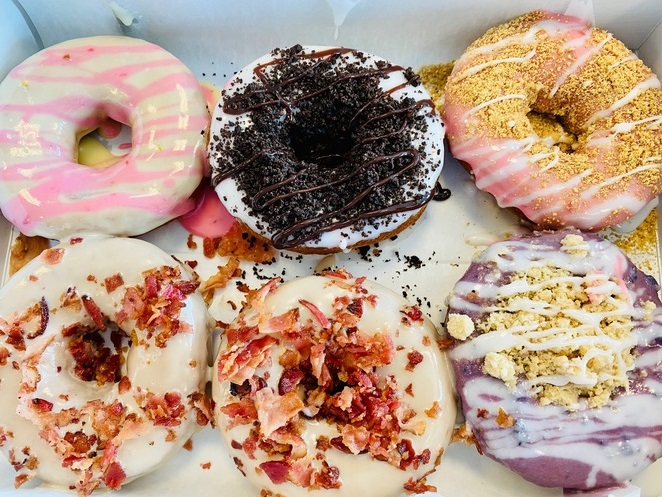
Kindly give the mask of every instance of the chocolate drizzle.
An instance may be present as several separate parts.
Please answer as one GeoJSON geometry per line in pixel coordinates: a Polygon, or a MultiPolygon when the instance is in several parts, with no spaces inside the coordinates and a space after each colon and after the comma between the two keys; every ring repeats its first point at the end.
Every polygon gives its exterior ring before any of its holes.
{"type": "Polygon", "coordinates": [[[366,64],[367,58],[359,52],[341,48],[305,53],[299,45],[286,50],[274,50],[272,61],[254,67],[256,82],[249,83],[230,95],[224,95],[223,108],[225,114],[238,117],[222,128],[220,136],[212,136],[213,148],[221,158],[218,164],[212,164],[212,182],[214,186],[227,178],[234,178],[245,195],[244,200],[274,234],[271,240],[276,248],[288,249],[318,238],[322,233],[350,226],[359,231],[369,226],[377,228],[390,222],[388,215],[422,208],[434,197],[424,180],[429,171],[422,145],[412,146],[412,135],[422,140],[427,128],[427,112],[421,112],[422,108],[433,109],[431,100],[395,99],[391,94],[407,85],[418,86],[418,78],[412,71],[380,61],[366,64]],[[404,72],[408,82],[385,91],[378,84],[394,72],[404,72]],[[354,63],[345,55],[350,53],[358,60],[354,63]],[[250,115],[250,125],[245,124],[245,115],[250,115]]]}

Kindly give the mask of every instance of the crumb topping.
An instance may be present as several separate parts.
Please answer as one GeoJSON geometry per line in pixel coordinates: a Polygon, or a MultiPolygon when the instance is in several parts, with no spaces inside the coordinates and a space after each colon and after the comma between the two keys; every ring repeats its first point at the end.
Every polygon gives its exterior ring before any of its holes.
{"type": "MultiPolygon", "coordinates": [[[[502,350],[486,353],[483,365],[484,372],[503,381],[513,390],[519,380],[523,381],[542,405],[554,404],[572,407],[577,404],[580,398],[586,398],[590,407],[604,406],[616,390],[629,388],[627,373],[634,367],[634,340],[632,332],[632,305],[629,294],[618,279],[610,275],[598,273],[579,276],[548,264],[514,274],[504,287],[517,290],[507,290],[494,304],[494,310],[475,326],[482,334],[509,330],[513,335],[513,345],[502,350]]],[[[585,243],[582,238],[569,235],[564,240],[564,247],[569,247],[573,257],[587,257],[587,251],[578,248],[585,243]]]]}

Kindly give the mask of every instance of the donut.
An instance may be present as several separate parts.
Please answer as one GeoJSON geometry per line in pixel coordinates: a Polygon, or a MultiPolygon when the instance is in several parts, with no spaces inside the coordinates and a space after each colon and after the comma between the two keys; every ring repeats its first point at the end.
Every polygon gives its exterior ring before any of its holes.
{"type": "Polygon", "coordinates": [[[449,351],[463,412],[482,453],[498,461],[531,482],[548,487],[563,487],[583,490],[621,485],[662,456],[662,412],[659,407],[662,384],[662,305],[656,280],[637,269],[623,252],[609,241],[571,229],[554,232],[540,232],[495,243],[475,259],[449,295],[447,325],[452,341],[449,351]]]}
{"type": "Polygon", "coordinates": [[[445,357],[438,346],[436,330],[418,308],[376,283],[340,271],[295,279],[281,285],[275,279],[251,294],[236,320],[226,329],[215,363],[212,391],[216,424],[239,470],[266,495],[310,496],[327,494],[337,496],[378,495],[386,497],[400,495],[404,490],[416,492],[433,489],[424,478],[436,468],[454,426],[456,407],[445,357]]]}
{"type": "Polygon", "coordinates": [[[252,231],[270,241],[274,247],[308,253],[331,253],[369,244],[391,236],[415,222],[433,196],[437,179],[443,166],[443,125],[435,110],[429,95],[413,72],[366,53],[346,48],[296,46],[286,49],[276,49],[241,70],[226,84],[213,114],[208,151],[213,186],[226,208],[252,231]]]}
{"type": "Polygon", "coordinates": [[[155,246],[137,239],[111,238],[75,238],[47,250],[16,273],[0,291],[0,450],[16,470],[16,487],[35,477],[46,484],[75,489],[83,496],[102,486],[113,490],[153,470],[177,451],[212,414],[205,404],[207,365],[208,320],[204,300],[179,264],[155,246]]]}
{"type": "Polygon", "coordinates": [[[491,29],[471,45],[457,61],[446,85],[442,115],[447,126],[447,136],[452,154],[472,172],[478,188],[492,194],[501,207],[514,209],[540,229],[574,228],[586,231],[593,231],[627,221],[635,214],[650,207],[662,190],[660,151],[662,147],[662,91],[659,79],[629,50],[609,33],[574,17],[537,10],[491,29]]]}
{"type": "Polygon", "coordinates": [[[119,236],[132,236],[142,234],[192,209],[194,203],[188,199],[203,177],[209,115],[204,97],[194,76],[178,59],[160,47],[139,39],[117,36],[97,36],[66,41],[38,52],[12,70],[0,85],[0,208],[5,217],[27,235],[37,235],[59,240],[85,233],[98,233],[119,236]],[[83,166],[77,162],[78,142],[86,134],[103,124],[108,118],[132,127],[132,147],[129,153],[110,166],[99,168],[83,166]]]}

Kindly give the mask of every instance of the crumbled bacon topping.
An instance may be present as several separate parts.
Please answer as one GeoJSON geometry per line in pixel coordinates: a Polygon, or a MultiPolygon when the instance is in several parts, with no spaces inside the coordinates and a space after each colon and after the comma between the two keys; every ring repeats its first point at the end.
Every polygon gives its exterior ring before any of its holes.
{"type": "Polygon", "coordinates": [[[239,259],[236,257],[230,257],[224,266],[217,266],[217,272],[201,284],[200,291],[208,305],[214,296],[214,292],[218,289],[225,288],[228,282],[234,277],[241,277],[242,273],[241,269],[239,267],[239,259]]]}
{"type": "Polygon", "coordinates": [[[135,327],[139,330],[147,331],[147,338],[153,338],[157,347],[165,347],[169,339],[177,334],[191,332],[190,327],[179,320],[180,311],[184,307],[187,296],[197,289],[198,283],[181,278],[180,269],[176,267],[162,266],[143,272],[144,284],[127,288],[122,300],[122,308],[117,312],[116,321],[120,325],[128,320],[135,320],[135,327]]]}
{"type": "Polygon", "coordinates": [[[240,223],[235,222],[223,236],[216,238],[205,238],[203,241],[203,252],[206,257],[211,258],[217,255],[224,256],[233,256],[243,260],[259,263],[268,263],[273,261],[275,257],[275,251],[268,241],[258,237],[244,229],[240,223]]]}
{"type": "Polygon", "coordinates": [[[423,361],[423,356],[420,352],[416,350],[412,350],[407,354],[408,362],[405,368],[408,371],[413,371],[415,367],[423,361]]]}
{"type": "Polygon", "coordinates": [[[402,322],[405,324],[409,324],[410,322],[421,323],[425,320],[422,312],[419,307],[415,306],[404,306],[401,312],[408,318],[402,322]]]}
{"type": "MultiPolygon", "coordinates": [[[[322,454],[330,449],[354,454],[367,453],[400,469],[417,468],[430,461],[430,451],[426,449],[417,454],[410,440],[403,435],[408,432],[419,434],[426,426],[413,419],[416,413],[401,397],[396,377],[379,374],[379,368],[391,363],[397,351],[389,333],[367,334],[358,324],[366,306],[376,306],[376,296],[369,293],[358,280],[351,282],[342,271],[333,283],[352,292],[352,297],[341,296],[335,299],[328,315],[313,301],[300,299],[299,303],[307,312],[302,320],[297,307],[274,317],[267,311],[264,300],[279,282],[275,279],[260,290],[249,294],[248,302],[235,322],[226,329],[224,350],[218,361],[218,380],[232,382],[231,392],[238,400],[219,408],[227,416],[229,429],[239,425],[254,425],[248,437],[232,446],[237,450],[243,450],[250,459],[258,448],[270,457],[258,467],[276,484],[287,482],[312,489],[340,487],[341,481],[338,469],[329,465],[322,454]],[[313,466],[303,442],[304,418],[324,420],[338,426],[342,436],[318,440],[317,457],[322,462],[313,466]],[[284,369],[273,390],[258,373],[260,366],[276,359],[284,369]],[[271,356],[278,349],[278,358],[271,356]]],[[[412,370],[424,357],[414,349],[406,356],[412,370]]],[[[417,320],[418,316],[412,313],[407,319],[417,320]]]]}
{"type": "Polygon", "coordinates": [[[82,295],[81,297],[83,305],[85,309],[90,316],[97,327],[101,330],[105,330],[106,326],[104,316],[102,312],[96,303],[91,297],[86,295],[82,295]]]}
{"type": "Polygon", "coordinates": [[[47,264],[52,265],[58,264],[62,259],[64,255],[64,248],[58,247],[50,248],[46,249],[40,254],[40,258],[47,264]]]}
{"type": "Polygon", "coordinates": [[[169,427],[179,426],[181,423],[181,419],[185,413],[185,407],[182,403],[181,395],[177,392],[168,392],[161,396],[148,392],[141,403],[141,407],[145,410],[148,418],[153,421],[155,425],[169,427]]]}
{"type": "Polygon", "coordinates": [[[514,418],[507,413],[504,409],[500,407],[497,414],[496,418],[496,422],[499,427],[504,428],[508,428],[512,427],[515,423],[514,418]]]}
{"type": "Polygon", "coordinates": [[[0,346],[0,366],[4,366],[7,364],[7,360],[10,356],[11,355],[8,349],[4,347],[0,346]]]}
{"type": "Polygon", "coordinates": [[[104,279],[104,285],[108,294],[112,293],[115,290],[123,285],[124,281],[122,276],[119,272],[115,274],[110,276],[104,279]]]}
{"type": "Polygon", "coordinates": [[[102,335],[103,331],[78,324],[67,328],[66,335],[71,337],[68,343],[68,349],[75,362],[73,369],[74,375],[84,381],[95,381],[99,386],[108,383],[114,383],[120,381],[120,366],[121,360],[120,355],[121,343],[114,346],[115,351],[109,347],[102,335]]]}

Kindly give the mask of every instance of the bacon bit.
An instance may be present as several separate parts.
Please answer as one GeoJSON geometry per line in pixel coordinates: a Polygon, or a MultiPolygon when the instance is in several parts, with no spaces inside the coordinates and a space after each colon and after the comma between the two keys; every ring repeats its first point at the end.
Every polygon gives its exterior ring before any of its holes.
{"type": "Polygon", "coordinates": [[[31,479],[31,476],[27,474],[18,474],[14,479],[14,486],[17,490],[19,488],[25,483],[31,479]]]}
{"type": "Polygon", "coordinates": [[[408,362],[405,368],[408,371],[413,371],[415,367],[423,361],[423,356],[418,350],[414,350],[407,353],[408,362]]]}
{"type": "Polygon", "coordinates": [[[354,299],[347,307],[347,311],[354,315],[358,317],[362,317],[363,313],[363,303],[362,299],[354,299]]]}
{"type": "Polygon", "coordinates": [[[230,418],[228,429],[230,429],[236,426],[250,424],[257,420],[258,418],[257,410],[254,401],[248,398],[244,398],[239,401],[220,407],[220,412],[226,415],[230,418]]]}
{"type": "Polygon", "coordinates": [[[192,451],[193,449],[193,442],[191,438],[190,438],[183,444],[182,448],[187,451],[192,451]]]}
{"type": "Polygon", "coordinates": [[[406,306],[400,311],[410,320],[414,322],[423,322],[424,320],[423,314],[419,307],[415,306],[406,306]]]}
{"type": "Polygon", "coordinates": [[[80,243],[84,240],[83,239],[82,237],[72,237],[69,241],[70,245],[75,245],[80,243]]]}
{"type": "Polygon", "coordinates": [[[483,454],[481,449],[477,442],[477,440],[467,423],[463,423],[454,429],[451,438],[451,443],[459,442],[463,442],[467,445],[475,445],[479,453],[483,454]]]}
{"type": "Polygon", "coordinates": [[[315,474],[314,480],[316,484],[325,489],[335,489],[340,488],[341,484],[339,479],[340,473],[338,468],[334,466],[329,466],[327,462],[323,461],[321,470],[315,474]]]}
{"type": "Polygon", "coordinates": [[[75,432],[69,432],[65,433],[64,440],[71,445],[72,449],[75,453],[83,455],[87,453],[91,448],[96,441],[96,435],[87,435],[81,431],[75,432]]]}
{"type": "Polygon", "coordinates": [[[298,324],[299,316],[299,308],[293,308],[278,316],[271,317],[266,323],[262,323],[259,327],[259,332],[266,334],[284,333],[293,330],[295,330],[298,324]]]}
{"type": "Polygon", "coordinates": [[[33,398],[32,401],[32,405],[37,411],[42,412],[48,412],[52,411],[53,407],[53,403],[41,398],[33,398]]]}
{"type": "Polygon", "coordinates": [[[482,408],[477,408],[477,412],[476,414],[478,418],[486,419],[488,417],[489,413],[490,412],[486,409],[482,408]]]}
{"type": "Polygon", "coordinates": [[[123,469],[121,465],[117,462],[112,462],[107,468],[104,474],[104,484],[110,489],[115,490],[119,489],[126,478],[126,474],[123,469]]]}
{"type": "Polygon", "coordinates": [[[45,250],[41,253],[40,258],[47,264],[51,265],[55,265],[59,263],[62,259],[65,251],[64,248],[58,247],[53,248],[49,248],[45,250]]]}
{"type": "Polygon", "coordinates": [[[214,239],[210,238],[204,238],[203,241],[203,252],[204,256],[208,258],[212,258],[215,257],[216,253],[216,249],[214,245],[214,239]]]}
{"type": "Polygon", "coordinates": [[[269,349],[279,341],[272,336],[266,335],[251,341],[242,349],[238,351],[229,352],[220,357],[218,361],[218,380],[221,382],[228,380],[234,383],[239,384],[253,376],[256,367],[263,362],[268,355],[269,349]]]}
{"type": "Polygon", "coordinates": [[[194,239],[193,236],[194,235],[189,234],[187,240],[187,247],[192,250],[193,250],[197,249],[197,244],[194,239]]]}
{"type": "Polygon", "coordinates": [[[322,275],[336,278],[344,280],[352,279],[352,275],[346,270],[341,268],[339,269],[326,271],[322,272],[322,275]]]}
{"type": "Polygon", "coordinates": [[[127,392],[131,389],[131,383],[128,377],[126,376],[122,376],[118,384],[118,392],[119,394],[123,394],[127,392]]]}
{"type": "Polygon", "coordinates": [[[511,427],[516,423],[513,417],[507,414],[507,412],[500,407],[497,415],[495,420],[498,426],[502,428],[509,428],[511,427]]]}
{"type": "Polygon", "coordinates": [[[38,305],[39,311],[40,323],[38,328],[34,332],[26,334],[28,339],[33,339],[43,334],[45,331],[48,325],[50,314],[49,308],[46,302],[45,297],[42,297],[38,305]]]}
{"type": "Polygon", "coordinates": [[[331,323],[329,320],[316,305],[304,299],[300,299],[299,303],[308,309],[313,315],[323,329],[331,329],[331,323]]]}
{"type": "Polygon", "coordinates": [[[87,327],[78,326],[72,330],[67,328],[67,334],[72,332],[72,337],[68,344],[68,349],[75,361],[73,372],[77,377],[84,381],[96,381],[100,386],[110,382],[116,382],[120,380],[120,356],[105,345],[105,341],[98,330],[90,331],[87,327]]]}
{"type": "Polygon", "coordinates": [[[278,392],[281,396],[295,390],[298,384],[304,379],[305,375],[297,366],[296,368],[288,369],[284,371],[279,380],[278,385],[278,392]]]}
{"type": "Polygon", "coordinates": [[[260,425],[260,433],[266,438],[279,428],[284,426],[302,410],[305,406],[296,391],[292,391],[282,396],[275,394],[271,388],[264,388],[256,392],[255,397],[255,406],[257,410],[257,415],[260,425]]]}
{"type": "Polygon", "coordinates": [[[424,411],[428,417],[435,419],[438,418],[439,415],[442,411],[441,407],[437,401],[435,400],[432,405],[429,409],[425,409],[424,411]]]}
{"type": "Polygon", "coordinates": [[[348,424],[341,427],[342,444],[351,454],[359,454],[365,451],[369,444],[371,435],[369,430],[363,426],[355,426],[348,424]]]}
{"type": "Polygon", "coordinates": [[[274,484],[280,484],[284,483],[288,481],[289,465],[287,462],[281,461],[267,461],[259,464],[259,468],[265,473],[274,484]]]}
{"type": "Polygon", "coordinates": [[[454,343],[453,339],[449,338],[440,338],[436,341],[440,350],[445,350],[450,348],[454,343]]]}
{"type": "Polygon", "coordinates": [[[403,488],[408,492],[416,494],[420,494],[428,492],[437,492],[437,487],[433,485],[427,485],[425,477],[418,480],[411,478],[404,484],[403,488]]]}
{"type": "Polygon", "coordinates": [[[80,298],[82,298],[82,302],[85,309],[90,316],[97,327],[101,330],[105,330],[106,328],[103,317],[103,314],[100,309],[91,297],[84,295],[80,298]]]}
{"type": "Polygon", "coordinates": [[[206,463],[201,463],[200,465],[203,470],[209,470],[211,467],[211,462],[204,462],[206,463]]]}
{"type": "Polygon", "coordinates": [[[404,391],[409,395],[413,397],[414,396],[413,391],[413,386],[411,382],[410,384],[408,384],[404,391]]]}
{"type": "Polygon", "coordinates": [[[323,435],[321,435],[317,437],[316,444],[316,448],[317,450],[322,452],[326,451],[331,447],[329,438],[323,435]]]}
{"type": "Polygon", "coordinates": [[[217,266],[217,273],[213,275],[202,283],[200,290],[205,301],[209,304],[213,297],[216,290],[219,289],[225,288],[228,282],[234,277],[240,277],[242,273],[239,267],[239,259],[235,257],[230,257],[224,266],[217,266]]]}
{"type": "Polygon", "coordinates": [[[22,329],[20,327],[19,323],[14,322],[7,333],[7,337],[5,340],[6,344],[13,346],[17,351],[25,351],[26,347],[22,329]]]}
{"type": "Polygon", "coordinates": [[[124,284],[123,276],[119,273],[117,273],[104,279],[104,283],[107,293],[111,293],[118,288],[124,284]]]}
{"type": "Polygon", "coordinates": [[[181,395],[177,392],[167,392],[162,396],[158,396],[150,392],[146,397],[146,401],[141,406],[145,411],[149,419],[153,421],[156,426],[172,427],[181,425],[181,418],[185,411],[185,407],[181,402],[181,395]]]}
{"type": "Polygon", "coordinates": [[[4,366],[7,365],[7,360],[10,356],[11,355],[8,349],[0,346],[0,366],[4,366]]]}

